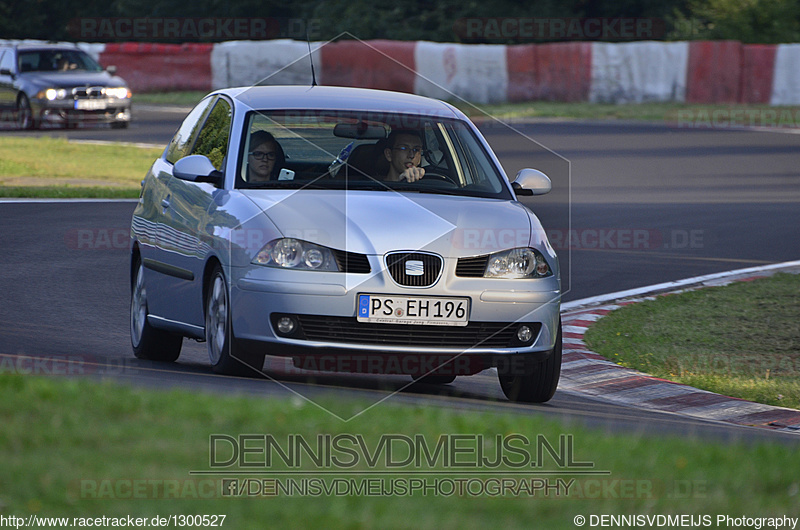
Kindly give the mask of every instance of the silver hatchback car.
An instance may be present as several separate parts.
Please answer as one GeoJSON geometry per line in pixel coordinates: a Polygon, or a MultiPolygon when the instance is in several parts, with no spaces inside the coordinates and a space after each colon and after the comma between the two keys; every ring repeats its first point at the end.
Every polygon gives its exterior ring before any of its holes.
{"type": "Polygon", "coordinates": [[[206,342],[212,368],[219,373],[253,373],[262,369],[266,355],[290,357],[296,367],[312,370],[407,374],[422,382],[444,384],[495,366],[505,395],[514,401],[545,402],[557,388],[561,363],[560,280],[558,260],[537,217],[516,199],[516,195],[545,194],[552,188],[549,178],[535,169],[522,169],[511,183],[484,138],[466,116],[448,103],[407,94],[350,88],[289,86],[234,88],[212,92],[192,110],[146,176],[131,225],[131,341],[136,357],[169,362],[177,360],[184,336],[206,342]]]}

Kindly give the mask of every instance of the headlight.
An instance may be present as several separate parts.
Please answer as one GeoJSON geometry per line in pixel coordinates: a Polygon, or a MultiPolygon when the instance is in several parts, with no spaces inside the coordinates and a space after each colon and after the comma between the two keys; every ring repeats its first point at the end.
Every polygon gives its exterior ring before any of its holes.
{"type": "Polygon", "coordinates": [[[332,251],[328,248],[304,241],[292,238],[282,238],[267,243],[258,253],[252,262],[254,264],[278,268],[302,270],[331,271],[338,271],[339,269],[332,251]]]}
{"type": "Polygon", "coordinates": [[[119,99],[125,99],[131,97],[131,93],[129,89],[125,87],[115,87],[113,88],[107,88],[105,92],[107,96],[112,97],[119,99]]]}
{"type": "Polygon", "coordinates": [[[511,250],[495,253],[489,257],[484,275],[484,277],[513,279],[530,278],[544,278],[552,275],[553,273],[543,255],[537,250],[530,248],[516,248],[511,250]]]}
{"type": "Polygon", "coordinates": [[[66,98],[67,94],[67,90],[62,88],[58,89],[54,88],[48,88],[50,89],[43,90],[37,93],[36,96],[37,99],[46,99],[52,101],[58,99],[62,99],[66,98]]]}

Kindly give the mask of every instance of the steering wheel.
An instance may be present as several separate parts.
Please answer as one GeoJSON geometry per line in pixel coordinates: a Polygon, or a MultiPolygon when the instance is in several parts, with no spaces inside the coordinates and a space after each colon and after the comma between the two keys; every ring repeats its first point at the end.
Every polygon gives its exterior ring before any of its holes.
{"type": "Polygon", "coordinates": [[[413,182],[409,182],[404,180],[402,182],[411,185],[419,185],[426,187],[444,189],[454,189],[460,187],[447,176],[439,173],[432,172],[430,173],[426,171],[425,176],[421,179],[413,182]]]}
{"type": "Polygon", "coordinates": [[[453,186],[458,187],[458,184],[448,175],[434,171],[429,171],[427,168],[423,177],[421,180],[424,180],[428,178],[438,179],[453,185],[453,186]]]}

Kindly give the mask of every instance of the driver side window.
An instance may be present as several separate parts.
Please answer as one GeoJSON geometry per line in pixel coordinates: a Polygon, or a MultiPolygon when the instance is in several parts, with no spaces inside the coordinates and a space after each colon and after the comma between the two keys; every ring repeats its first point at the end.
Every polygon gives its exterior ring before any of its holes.
{"type": "Polygon", "coordinates": [[[227,148],[231,123],[232,111],[228,102],[220,97],[208,116],[198,136],[197,141],[190,154],[195,154],[206,155],[217,170],[222,170],[223,162],[227,154],[227,148]]]}
{"type": "Polygon", "coordinates": [[[166,160],[173,164],[182,158],[191,154],[191,150],[194,145],[197,138],[200,126],[203,124],[212,104],[217,99],[214,97],[209,97],[200,102],[187,116],[167,147],[166,160]]]}

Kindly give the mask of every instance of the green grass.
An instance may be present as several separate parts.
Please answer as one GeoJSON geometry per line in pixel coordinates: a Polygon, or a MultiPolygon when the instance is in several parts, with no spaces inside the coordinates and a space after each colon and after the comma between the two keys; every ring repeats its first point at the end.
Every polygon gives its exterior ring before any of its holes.
{"type": "Polygon", "coordinates": [[[136,197],[142,180],[153,162],[163,151],[159,148],[144,148],[130,145],[69,142],[65,138],[37,137],[0,137],[0,197],[136,197]]]}
{"type": "Polygon", "coordinates": [[[131,188],[89,187],[65,186],[20,186],[10,187],[0,186],[0,198],[54,198],[63,199],[86,198],[123,199],[137,198],[140,190],[131,188]]]}
{"type": "MultiPolygon", "coordinates": [[[[134,389],[118,383],[99,383],[85,379],[59,379],[9,374],[7,362],[0,379],[0,514],[22,516],[29,514],[76,517],[134,515],[140,517],[167,516],[175,514],[226,515],[227,528],[257,528],[267,521],[280,527],[361,528],[488,528],[499,527],[573,528],[574,515],[615,514],[745,513],[749,515],[781,515],[797,509],[799,478],[789,470],[800,468],[800,454],[794,446],[774,443],[725,444],[666,436],[652,437],[608,434],[546,420],[537,415],[453,410],[432,406],[381,404],[345,423],[311,404],[297,398],[219,396],[183,390],[134,389]],[[532,441],[539,436],[556,446],[565,432],[573,437],[573,462],[592,462],[595,471],[609,471],[611,475],[548,478],[577,479],[567,492],[534,495],[415,495],[291,496],[235,498],[221,496],[221,478],[188,473],[209,468],[209,436],[216,433],[235,437],[245,434],[272,435],[283,447],[291,434],[313,442],[318,434],[335,436],[345,434],[362,436],[370,453],[376,450],[381,434],[421,435],[432,448],[441,434],[481,434],[492,443],[496,435],[521,435],[532,441]],[[168,482],[178,486],[164,494],[168,482]]],[[[364,403],[333,397],[319,401],[349,416],[363,409],[364,403]]],[[[564,471],[546,451],[536,470],[564,471]]],[[[459,479],[439,465],[440,475],[420,478],[459,479]]],[[[475,462],[474,451],[459,455],[458,462],[475,462]]],[[[319,470],[307,459],[300,468],[311,472],[319,470]]],[[[224,477],[235,477],[240,467],[234,465],[224,477]]],[[[496,455],[496,449],[486,442],[486,456],[496,455]]],[[[283,464],[257,470],[265,471],[285,469],[283,464]]],[[[496,473],[482,478],[503,477],[503,465],[496,473]]],[[[362,458],[353,469],[367,470],[362,458]]],[[[256,454],[249,462],[263,462],[264,456],[256,454]]]]}
{"type": "Polygon", "coordinates": [[[591,326],[586,334],[586,341],[591,349],[621,365],[643,371],[653,375],[714,392],[767,404],[800,409],[800,275],[782,273],[768,278],[660,297],[652,301],[645,301],[618,309],[591,326]]]}
{"type": "Polygon", "coordinates": [[[132,102],[133,105],[140,104],[165,105],[192,106],[196,105],[208,92],[198,91],[177,91],[179,92],[149,93],[137,93],[133,95],[132,102]]]}
{"type": "Polygon", "coordinates": [[[485,105],[472,105],[464,103],[454,103],[472,119],[486,118],[486,114],[499,119],[506,120],[537,118],[555,118],[581,120],[637,120],[706,127],[715,126],[725,128],[734,125],[744,126],[751,125],[775,126],[783,120],[784,124],[793,127],[800,127],[800,107],[775,107],[767,105],[719,104],[654,103],[608,104],[599,103],[530,102],[524,103],[485,105]]]}
{"type": "MultiPolygon", "coordinates": [[[[757,120],[756,125],[762,125],[758,121],[763,119],[768,122],[763,124],[769,127],[772,114],[778,112],[775,122],[780,122],[781,115],[789,118],[789,126],[800,126],[800,106],[783,107],[755,104],[699,104],[677,103],[644,103],[614,104],[579,102],[558,102],[542,101],[500,104],[472,104],[460,101],[451,102],[471,118],[476,119],[485,119],[487,114],[496,118],[506,120],[534,118],[557,118],[583,120],[637,120],[676,123],[681,123],[682,118],[701,125],[710,120],[723,126],[732,120],[739,125],[749,125],[752,116],[757,120]],[[719,118],[713,119],[713,112],[723,111],[719,118]],[[738,115],[733,113],[742,111],[749,114],[738,115]]],[[[134,95],[134,103],[193,106],[206,94],[203,92],[173,92],[169,93],[149,93],[134,95]]]]}

